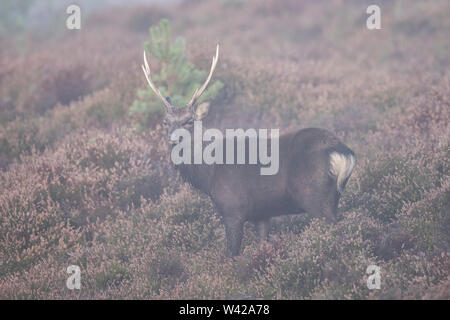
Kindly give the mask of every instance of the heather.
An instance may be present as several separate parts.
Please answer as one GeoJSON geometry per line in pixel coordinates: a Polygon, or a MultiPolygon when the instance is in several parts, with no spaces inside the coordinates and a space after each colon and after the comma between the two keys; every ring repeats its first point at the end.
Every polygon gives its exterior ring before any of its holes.
{"type": "MultiPolygon", "coordinates": [[[[444,1],[382,1],[382,30],[370,31],[365,28],[367,1],[247,1],[188,1],[165,7],[106,8],[87,16],[83,30],[72,32],[62,28],[44,34],[14,25],[14,32],[0,34],[0,299],[220,299],[238,297],[277,299],[450,299],[450,148],[449,144],[450,128],[450,37],[449,4],[444,1]],[[165,131],[160,127],[161,113],[145,111],[145,130],[135,124],[143,118],[134,111],[139,103],[154,103],[152,98],[139,93],[148,89],[140,67],[144,45],[150,41],[149,27],[159,25],[161,17],[170,19],[173,38],[184,37],[186,58],[198,69],[207,72],[217,40],[221,46],[221,57],[213,78],[224,86],[209,98],[212,107],[204,126],[223,128],[245,127],[280,128],[281,132],[312,126],[325,128],[337,134],[356,154],[359,160],[340,202],[338,224],[330,225],[302,214],[274,219],[269,242],[260,245],[253,224],[246,225],[242,254],[234,260],[225,258],[225,236],[222,224],[210,200],[180,179],[170,164],[165,131]],[[65,285],[67,266],[74,264],[81,267],[81,290],[68,290],[65,285]],[[373,263],[381,268],[381,290],[368,290],[366,268],[373,263]],[[22,46],[15,46],[19,32],[22,46]]],[[[163,67],[161,61],[150,55],[150,63],[159,75],[163,67]]]]}

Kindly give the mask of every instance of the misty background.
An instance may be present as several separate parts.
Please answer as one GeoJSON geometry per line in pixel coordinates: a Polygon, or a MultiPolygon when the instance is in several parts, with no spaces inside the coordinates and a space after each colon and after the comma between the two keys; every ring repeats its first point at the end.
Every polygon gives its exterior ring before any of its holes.
{"type": "Polygon", "coordinates": [[[122,1],[63,1],[1,0],[0,9],[0,299],[219,299],[242,297],[270,299],[449,299],[450,287],[450,31],[449,0],[418,1],[412,0],[380,1],[382,30],[367,30],[367,7],[374,1],[258,0],[122,1]],[[337,135],[359,158],[339,203],[338,223],[331,225],[303,214],[273,220],[269,241],[260,246],[254,225],[245,224],[242,254],[234,260],[226,259],[224,226],[209,198],[181,179],[169,160],[167,133],[161,125],[164,113],[161,105],[147,85],[141,69],[142,51],[146,49],[156,85],[178,102],[186,101],[206,77],[217,42],[221,46],[220,57],[206,99],[212,106],[203,127],[228,128],[280,128],[281,133],[308,127],[325,128],[337,135]],[[66,5],[75,3],[81,5],[81,30],[66,30],[66,5]],[[69,264],[81,267],[81,290],[69,290],[65,285],[69,264]],[[382,275],[380,290],[367,289],[367,266],[379,265],[382,275]]]}

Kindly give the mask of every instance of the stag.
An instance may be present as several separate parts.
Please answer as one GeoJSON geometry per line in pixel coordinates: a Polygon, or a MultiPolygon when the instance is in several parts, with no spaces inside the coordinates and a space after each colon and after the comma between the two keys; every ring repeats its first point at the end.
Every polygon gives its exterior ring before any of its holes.
{"type": "MultiPolygon", "coordinates": [[[[183,178],[193,186],[210,197],[218,213],[222,216],[226,234],[226,256],[231,257],[239,255],[243,234],[243,228],[246,221],[255,223],[259,237],[263,242],[267,239],[271,218],[282,215],[306,213],[311,217],[323,218],[330,223],[335,223],[339,199],[356,163],[356,154],[329,131],[317,128],[307,128],[279,136],[279,171],[273,175],[260,175],[261,164],[179,164],[175,165],[183,178]]],[[[183,128],[192,132],[194,121],[201,121],[208,113],[208,104],[204,103],[194,107],[210,81],[217,64],[219,55],[219,46],[218,44],[213,58],[209,74],[203,85],[195,91],[192,98],[185,107],[174,107],[168,98],[164,97],[152,81],[150,68],[144,52],[144,64],[142,68],[149,85],[165,107],[165,116],[164,125],[168,129],[170,145],[172,149],[175,141],[170,140],[170,133],[179,128],[183,128]]],[[[250,151],[246,145],[246,152],[250,151]]]]}

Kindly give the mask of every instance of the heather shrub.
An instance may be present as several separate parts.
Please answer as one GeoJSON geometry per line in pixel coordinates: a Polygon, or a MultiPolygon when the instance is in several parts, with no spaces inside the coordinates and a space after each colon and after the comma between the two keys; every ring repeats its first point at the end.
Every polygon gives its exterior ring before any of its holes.
{"type": "Polygon", "coordinates": [[[47,147],[51,146],[58,140],[63,138],[75,130],[80,129],[87,125],[91,128],[103,128],[108,127],[115,122],[123,122],[126,118],[126,105],[131,101],[129,95],[125,92],[121,92],[117,91],[116,84],[103,90],[99,90],[94,93],[83,98],[82,100],[73,102],[68,106],[57,105],[51,111],[47,112],[41,116],[31,117],[10,121],[4,126],[0,128],[0,167],[4,168],[12,162],[19,159],[22,155],[29,155],[33,149],[42,152],[47,147]]]}
{"type": "Polygon", "coordinates": [[[157,292],[164,288],[171,289],[177,284],[186,280],[188,276],[186,267],[183,261],[180,256],[180,253],[176,251],[171,251],[162,250],[158,252],[156,258],[152,262],[149,267],[149,275],[152,279],[152,289],[157,292]]]}
{"type": "Polygon", "coordinates": [[[430,285],[435,285],[446,280],[447,272],[445,271],[449,264],[449,257],[447,253],[444,253],[431,259],[424,259],[424,254],[413,254],[409,252],[405,252],[399,259],[383,265],[385,282],[384,291],[375,292],[371,292],[370,298],[378,298],[382,297],[388,299],[412,298],[417,299],[422,297],[430,285]]]}
{"type": "Polygon", "coordinates": [[[9,121],[19,116],[21,117],[42,114],[46,111],[52,108],[59,102],[65,104],[78,99],[89,92],[93,91],[92,85],[85,67],[73,60],[69,59],[61,61],[59,57],[55,58],[52,54],[44,51],[38,59],[22,59],[15,61],[8,61],[8,64],[13,65],[14,69],[0,70],[0,73],[5,73],[1,91],[4,98],[9,104],[14,106],[13,110],[7,110],[3,111],[1,117],[3,121],[9,121]],[[53,64],[54,68],[46,70],[49,63],[53,64]],[[41,72],[43,76],[38,76],[41,72]]]}
{"type": "Polygon", "coordinates": [[[31,49],[19,55],[12,45],[17,38],[0,36],[0,296],[4,299],[331,299],[448,299],[450,282],[449,147],[450,95],[448,17],[449,2],[396,1],[383,3],[383,29],[378,32],[367,31],[365,8],[371,2],[349,2],[248,0],[244,1],[193,1],[167,6],[113,8],[88,16],[84,25],[89,32],[66,31],[46,37],[20,34],[31,49]],[[359,159],[340,201],[337,224],[331,225],[303,214],[273,219],[268,242],[260,244],[254,225],[246,222],[241,256],[225,259],[225,231],[211,200],[184,182],[170,164],[166,133],[160,125],[161,104],[150,90],[140,68],[142,57],[141,43],[151,40],[145,44],[155,83],[176,104],[182,105],[203,82],[210,67],[213,44],[220,42],[221,50],[211,89],[203,98],[212,104],[204,127],[229,128],[278,128],[283,132],[313,126],[329,129],[354,151],[359,159]],[[74,264],[81,268],[81,290],[66,289],[67,267],[74,264]],[[366,268],[373,263],[381,269],[381,290],[368,290],[366,268]],[[160,18],[174,17],[170,26],[160,18]],[[149,39],[142,33],[153,25],[149,39]],[[172,39],[170,31],[185,38],[172,39]],[[135,124],[141,124],[139,135],[135,124]]]}
{"type": "Polygon", "coordinates": [[[446,208],[446,204],[450,202],[449,180],[447,179],[442,187],[433,190],[424,195],[423,199],[405,207],[399,215],[399,222],[404,226],[415,242],[417,249],[428,254],[443,252],[448,251],[450,241],[450,216],[446,208]]]}
{"type": "Polygon", "coordinates": [[[396,155],[384,156],[373,161],[361,163],[362,168],[358,177],[357,184],[358,190],[342,201],[342,207],[345,209],[364,207],[373,216],[385,222],[393,221],[404,205],[413,203],[420,200],[426,192],[431,190],[436,184],[437,178],[431,168],[422,167],[420,159],[414,159],[419,155],[415,154],[409,154],[405,152],[401,155],[396,155]]]}
{"type": "MultiPolygon", "coordinates": [[[[0,91],[2,98],[0,104],[0,120],[5,123],[14,119],[41,115],[59,104],[66,105],[81,99],[90,93],[114,85],[120,84],[121,90],[116,93],[125,96],[130,88],[132,88],[134,97],[138,79],[129,70],[135,59],[133,50],[128,49],[135,39],[118,31],[114,35],[93,31],[84,36],[76,36],[68,37],[69,41],[52,41],[46,42],[34,49],[32,53],[22,56],[6,55],[0,59],[0,91]],[[90,57],[86,60],[86,47],[90,47],[90,57]]],[[[137,64],[133,71],[139,71],[137,64]]]]}
{"type": "Polygon", "coordinates": [[[285,254],[277,257],[264,271],[259,273],[256,281],[250,284],[257,296],[267,297],[275,297],[279,299],[299,299],[319,297],[328,286],[336,288],[331,292],[327,292],[327,297],[336,299],[349,298],[361,298],[367,294],[367,287],[361,285],[353,287],[353,284],[363,282],[365,269],[369,264],[376,264],[377,259],[374,255],[374,249],[377,240],[370,237],[380,231],[380,225],[373,219],[356,214],[351,214],[335,226],[329,226],[317,220],[313,220],[301,235],[288,234],[285,254]],[[359,221],[356,225],[355,221],[359,221]]]}
{"type": "Polygon", "coordinates": [[[162,227],[165,233],[165,238],[164,247],[169,248],[176,248],[183,251],[194,252],[199,250],[206,249],[211,246],[214,247],[218,237],[217,232],[219,225],[219,219],[215,216],[211,201],[206,197],[202,195],[193,195],[183,187],[176,195],[166,195],[162,197],[160,205],[151,213],[158,216],[162,227]]]}
{"type": "Polygon", "coordinates": [[[125,209],[140,205],[141,198],[157,198],[162,192],[163,184],[159,179],[164,169],[162,159],[160,166],[153,167],[147,159],[150,153],[156,161],[158,151],[152,148],[143,140],[139,141],[131,138],[132,134],[118,131],[116,136],[97,133],[95,139],[90,139],[81,133],[75,140],[73,136],[53,153],[49,151],[51,162],[46,157],[30,156],[22,165],[16,165],[2,177],[2,196],[0,206],[2,213],[2,241],[6,249],[2,253],[4,263],[20,260],[22,255],[30,257],[35,249],[37,255],[45,254],[56,241],[63,241],[58,232],[61,228],[70,230],[78,228],[77,239],[89,240],[89,231],[82,228],[99,219],[103,220],[109,216],[115,216],[121,208],[125,209]],[[47,245],[42,246],[42,238],[37,235],[45,232],[47,245]],[[20,177],[20,185],[14,181],[20,177]],[[11,227],[15,225],[19,228],[11,227]]]}

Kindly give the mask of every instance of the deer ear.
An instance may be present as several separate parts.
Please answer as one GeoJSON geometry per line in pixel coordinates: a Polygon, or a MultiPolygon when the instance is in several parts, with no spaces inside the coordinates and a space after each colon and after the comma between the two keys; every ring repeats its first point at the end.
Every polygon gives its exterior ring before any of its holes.
{"type": "Polygon", "coordinates": [[[195,120],[201,120],[207,115],[209,110],[210,104],[209,102],[205,102],[201,104],[196,108],[195,115],[195,120]]]}

